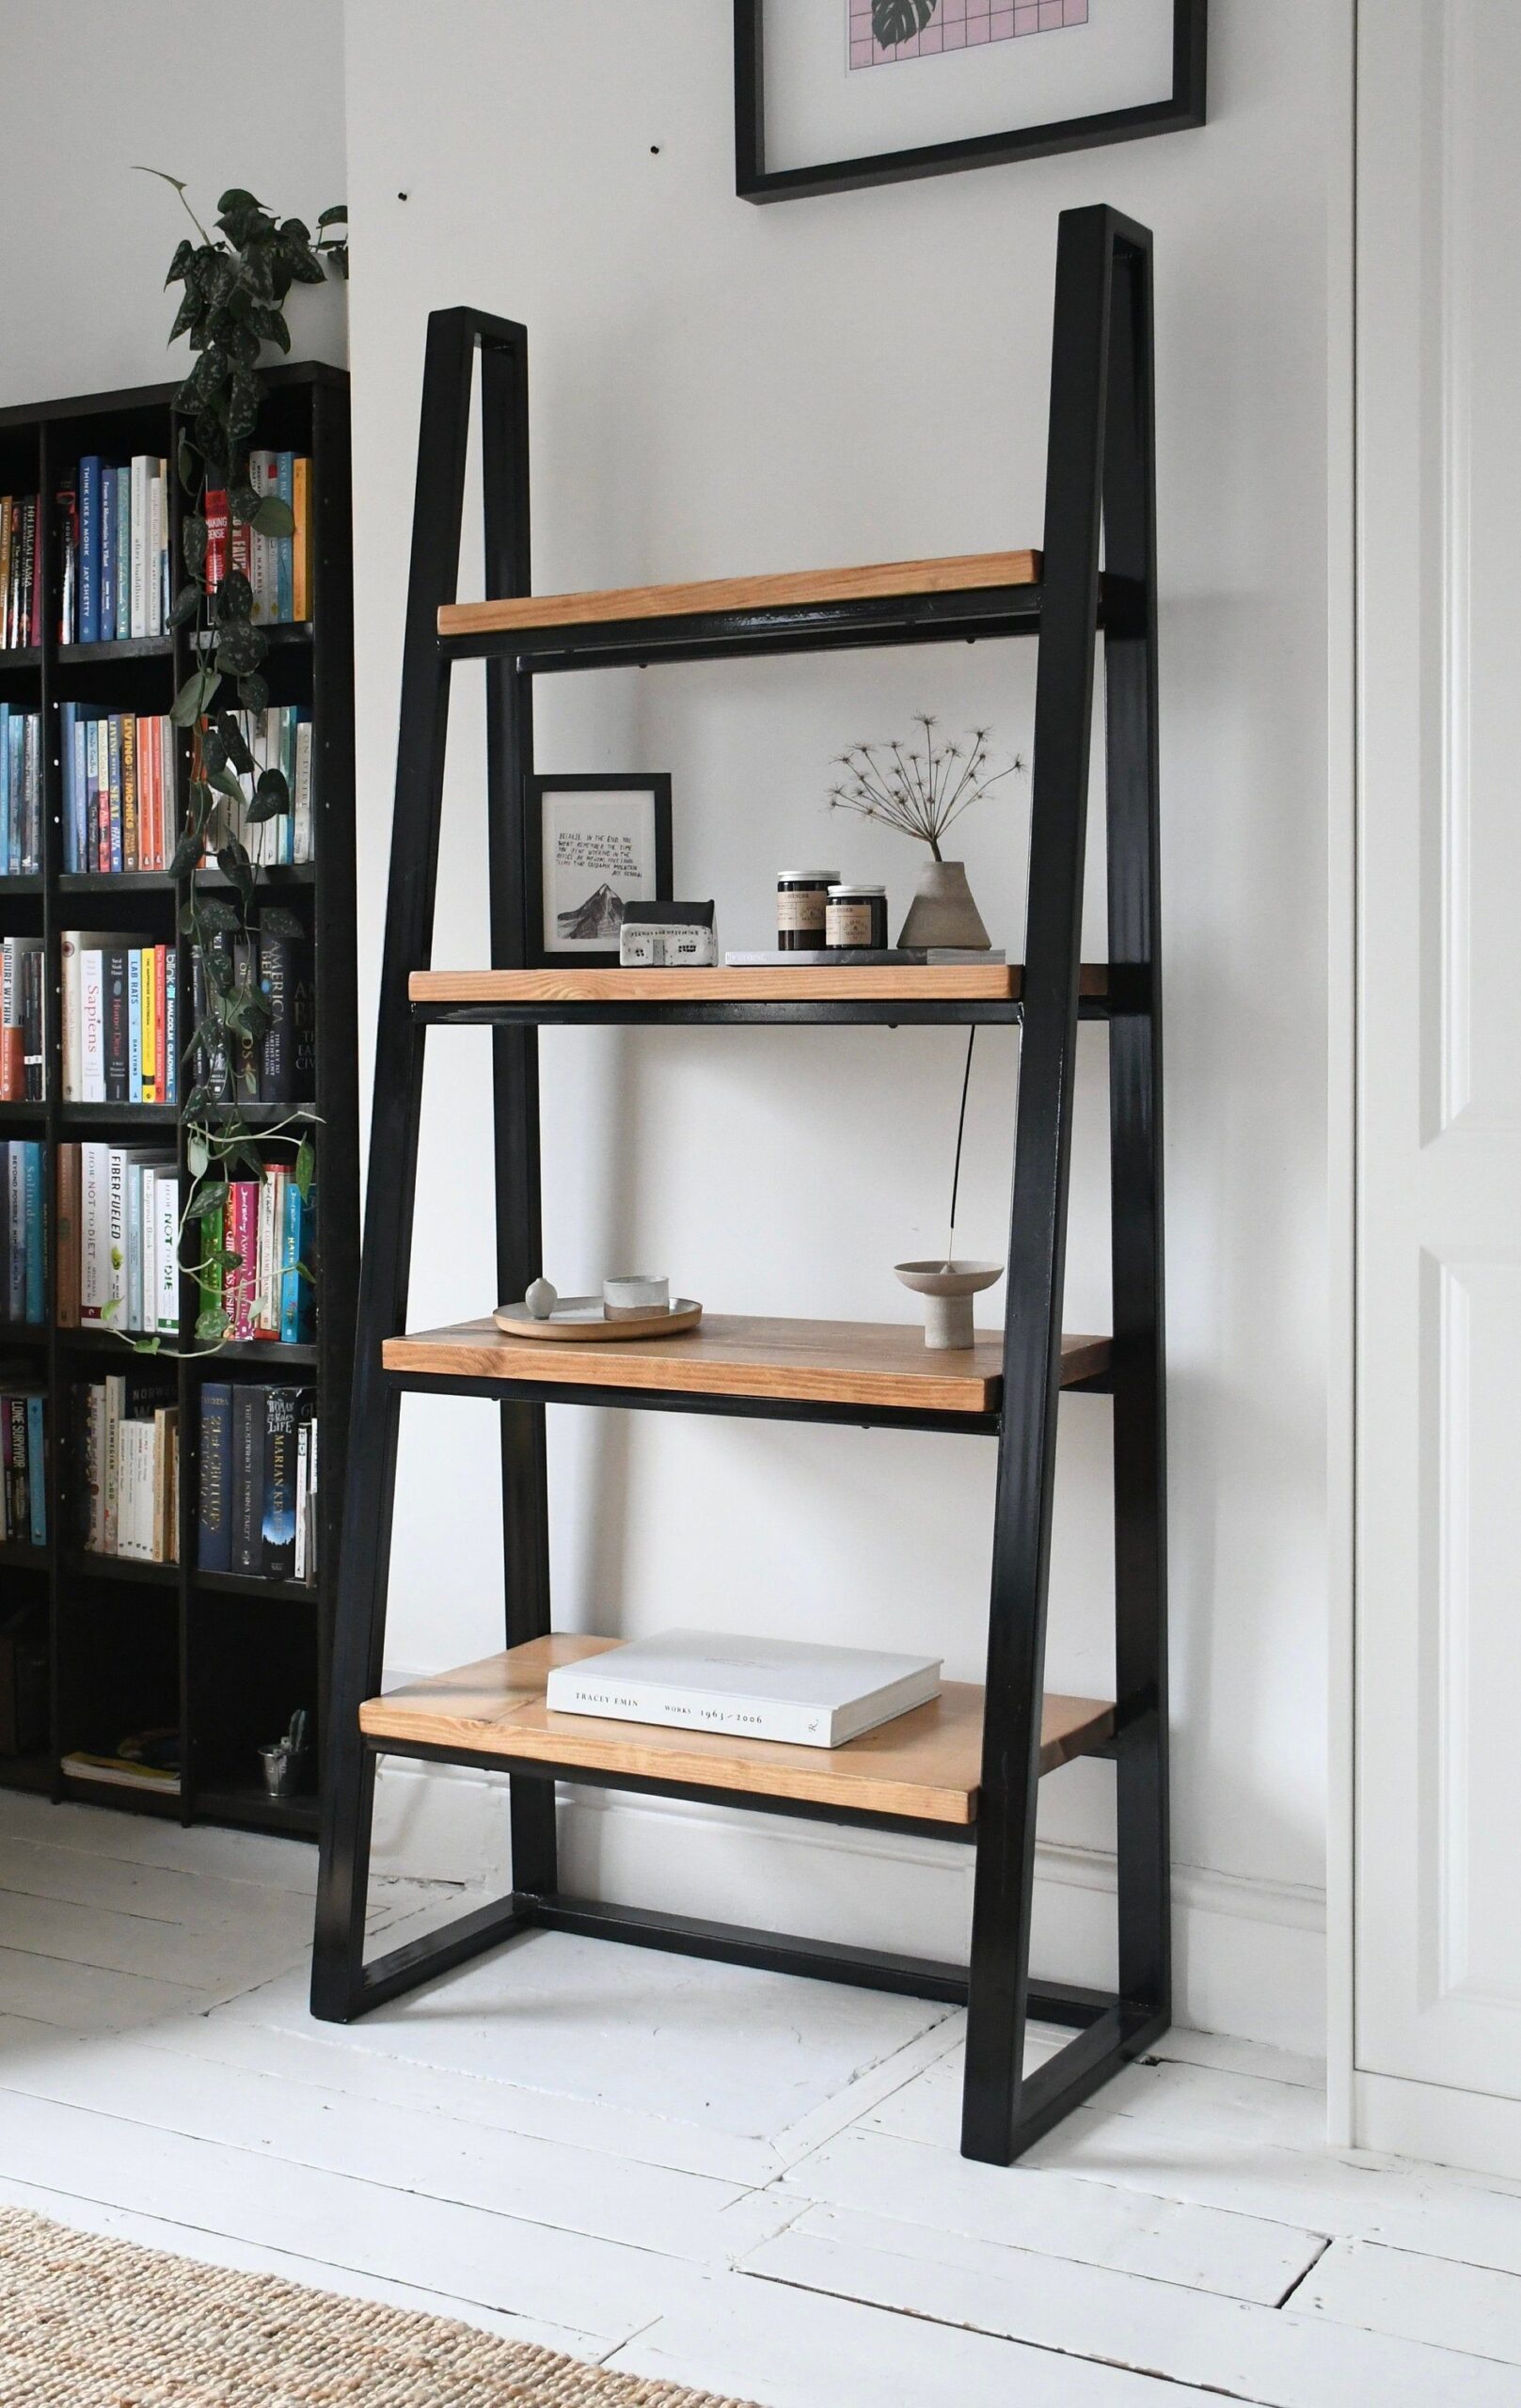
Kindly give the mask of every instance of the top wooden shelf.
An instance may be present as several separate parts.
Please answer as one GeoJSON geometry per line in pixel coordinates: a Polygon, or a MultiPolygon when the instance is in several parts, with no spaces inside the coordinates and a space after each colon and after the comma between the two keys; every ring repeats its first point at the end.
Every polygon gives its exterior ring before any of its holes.
{"type": "Polygon", "coordinates": [[[1013,634],[1038,624],[1042,554],[1024,549],[633,587],[504,597],[442,606],[436,614],[439,638],[457,654],[516,652],[543,666],[585,666],[666,656],[695,658],[721,651],[806,648],[832,643],[869,643],[886,638],[1013,634]]]}
{"type": "MultiPolygon", "coordinates": [[[[447,1022],[579,1021],[695,1022],[1016,1020],[1022,1008],[1024,972],[1019,964],[953,964],[664,969],[574,968],[415,972],[408,981],[413,1011],[423,1020],[447,1022]]],[[[1107,1014],[1109,981],[1105,964],[1084,964],[1080,974],[1080,1007],[1087,1018],[1107,1014]]]]}
{"type": "MultiPolygon", "coordinates": [[[[914,1323],[867,1323],[706,1314],[697,1328],[683,1335],[589,1345],[510,1338],[487,1319],[388,1339],[382,1348],[384,1368],[413,1385],[453,1379],[683,1397],[714,1396],[753,1401],[757,1409],[786,1402],[935,1415],[996,1415],[1003,1385],[1003,1338],[998,1331],[978,1331],[972,1348],[932,1352],[914,1323]]],[[[1065,1335],[1062,1341],[1063,1385],[1103,1379],[1111,1367],[1111,1342],[1106,1337],[1065,1335]]]]}
{"type": "Polygon", "coordinates": [[[441,636],[629,620],[770,610],[865,600],[903,600],[922,595],[1038,584],[1041,575],[1041,553],[1027,549],[634,587],[503,598],[440,607],[437,630],[441,636]]]}

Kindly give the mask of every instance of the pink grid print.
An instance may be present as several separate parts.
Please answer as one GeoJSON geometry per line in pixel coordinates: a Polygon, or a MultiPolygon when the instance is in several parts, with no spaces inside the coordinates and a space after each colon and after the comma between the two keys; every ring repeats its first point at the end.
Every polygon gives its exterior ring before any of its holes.
{"type": "Polygon", "coordinates": [[[847,0],[848,18],[848,63],[851,70],[937,55],[1088,24],[1088,0],[931,0],[931,11],[922,27],[907,39],[885,46],[879,44],[874,35],[872,0],[847,0]]]}

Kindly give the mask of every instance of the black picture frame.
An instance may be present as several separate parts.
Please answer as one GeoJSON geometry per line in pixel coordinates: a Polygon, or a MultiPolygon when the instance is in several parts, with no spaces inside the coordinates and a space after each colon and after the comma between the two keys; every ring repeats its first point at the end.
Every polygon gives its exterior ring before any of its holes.
{"type": "Polygon", "coordinates": [[[812,197],[1039,157],[1199,126],[1206,122],[1207,0],[1173,0],[1172,90],[1166,99],[1044,125],[783,170],[768,170],[765,162],[764,84],[764,0],[734,0],[734,29],[737,195],[754,203],[812,197]]]}
{"type": "Polygon", "coordinates": [[[524,835],[527,967],[618,967],[620,962],[619,947],[556,946],[544,927],[545,866],[544,862],[545,801],[549,795],[638,791],[651,795],[654,804],[656,899],[670,900],[673,896],[672,779],[669,773],[629,772],[534,774],[525,781],[524,835]]]}

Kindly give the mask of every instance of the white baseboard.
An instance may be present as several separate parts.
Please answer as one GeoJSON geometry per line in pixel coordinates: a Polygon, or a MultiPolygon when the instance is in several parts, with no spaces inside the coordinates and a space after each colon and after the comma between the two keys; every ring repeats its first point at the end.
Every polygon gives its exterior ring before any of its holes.
{"type": "Polygon", "coordinates": [[[1355,2146],[1371,2151],[1428,2160],[1473,2172],[1521,2180],[1521,2101],[1424,2082],[1357,2071],[1351,2077],[1355,2146]]]}
{"type": "MultiPolygon", "coordinates": [[[[562,1887],[578,1893],[950,1961],[965,1960],[970,1925],[972,1852],[942,1842],[594,1790],[561,1791],[562,1887]]],[[[1323,1892],[1180,1865],[1174,1869],[1175,2015],[1179,2022],[1320,2057],[1324,2046],[1325,1923],[1323,1892]]],[[[376,1871],[507,1887],[510,1857],[506,1782],[472,1770],[388,1760],[379,1775],[374,1856],[376,1871]]],[[[1109,1852],[1045,1844],[1038,1849],[1034,1972],[1100,1988],[1114,1984],[1114,1860],[1109,1852]]]]}

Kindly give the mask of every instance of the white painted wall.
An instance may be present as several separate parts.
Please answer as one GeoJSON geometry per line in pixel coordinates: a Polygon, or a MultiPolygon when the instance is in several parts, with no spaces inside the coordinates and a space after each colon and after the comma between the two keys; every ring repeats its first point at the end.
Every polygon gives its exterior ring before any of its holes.
{"type": "MultiPolygon", "coordinates": [[[[16,5],[0,12],[0,87],[7,96],[0,156],[0,223],[5,229],[0,281],[0,406],[155,382],[186,372],[185,346],[164,347],[174,307],[162,289],[165,265],[189,223],[174,192],[132,169],[140,163],[181,177],[208,226],[221,190],[244,183],[280,214],[314,215],[343,196],[342,20],[340,0],[261,0],[256,18],[222,0],[193,10],[160,0],[46,0],[46,6],[16,5]],[[247,104],[238,108],[238,59],[248,58],[247,104]]],[[[293,304],[293,356],[344,360],[341,293],[293,304]]]]}
{"type": "MultiPolygon", "coordinates": [[[[1212,13],[1211,123],[1206,130],[1057,160],[762,210],[733,196],[728,12],[712,0],[356,0],[348,20],[347,124],[356,279],[353,285],[364,1024],[374,995],[424,316],[461,300],[522,319],[531,331],[534,575],[541,589],[1038,541],[1055,217],[1060,208],[1106,198],[1156,229],[1167,1005],[1176,1844],[1182,1877],[1183,2006],[1194,2019],[1318,2045],[1323,1820],[1327,191],[1351,134],[1345,107],[1349,5],[1218,0],[1212,13]]],[[[668,1270],[712,1307],[909,1317],[890,1264],[940,1243],[961,1049],[949,1033],[548,1033],[544,1041],[547,1268],[562,1286],[585,1285],[623,1259],[668,1270]]],[[[719,1421],[551,1415],[557,1619],[631,1634],[682,1617],[943,1649],[953,1674],[979,1671],[990,1529],[991,1452],[968,1442],[719,1421]]],[[[775,867],[800,858],[887,877],[896,908],[914,864],[904,847],[830,820],[826,764],[843,741],[935,708],[949,728],[987,717],[1006,745],[1028,745],[1034,652],[1019,646],[628,673],[540,686],[539,760],[547,768],[668,767],[679,891],[717,895],[727,942],[765,941],[775,867]]],[[[572,1819],[577,1876],[721,1914],[953,1949],[963,1936],[965,1877],[959,1858],[832,1833],[599,1805],[572,1819]]],[[[408,1403],[404,1426],[390,1655],[398,1666],[441,1667],[498,1641],[499,1545],[492,1417],[476,1403],[408,1403]]],[[[477,1311],[491,1301],[484,1047],[473,1033],[433,1038],[413,1325],[477,1311]]],[[[1064,1405],[1050,1672],[1061,1686],[1108,1681],[1108,1406],[1064,1405]]],[[[1046,1954],[1101,1965],[1111,1778],[1085,1765],[1046,1785],[1046,1954]]],[[[480,681],[458,676],[436,960],[485,958],[480,681]]],[[[1013,1039],[979,1038],[960,1240],[968,1251],[1001,1250],[1007,1210],[1013,1039]]],[[[1069,1325],[1107,1325],[1101,1032],[1086,1037],[1069,1276],[1069,1325]]],[[[471,1862],[500,1845],[477,1790],[392,1782],[392,1835],[416,1860],[470,1840],[471,1862]]],[[[1018,946],[1026,829],[1022,796],[967,823],[966,857],[993,935],[1018,946]]]]}

